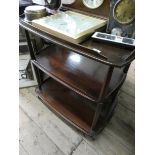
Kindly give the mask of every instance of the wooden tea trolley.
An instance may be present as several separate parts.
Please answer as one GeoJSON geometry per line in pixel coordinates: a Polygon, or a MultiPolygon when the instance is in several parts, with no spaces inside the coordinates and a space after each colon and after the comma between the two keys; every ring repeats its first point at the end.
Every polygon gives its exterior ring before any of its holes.
{"type": "MultiPolygon", "coordinates": [[[[130,64],[135,59],[135,52],[133,48],[120,47],[112,44],[108,44],[95,41],[90,37],[81,43],[73,43],[57,37],[47,32],[37,28],[30,23],[24,20],[24,15],[20,17],[20,26],[25,29],[25,32],[31,57],[31,61],[33,64],[37,78],[38,86],[36,89],[39,99],[59,116],[80,130],[87,135],[93,137],[102,130],[110,119],[116,106],[116,97],[119,90],[125,80],[130,64]],[[37,49],[34,42],[31,41],[29,33],[32,33],[41,38],[44,44],[43,49],[37,49]],[[93,50],[94,48],[103,51],[99,54],[93,50]]],[[[104,0],[104,3],[98,9],[89,9],[79,0],[71,5],[62,5],[60,11],[64,11],[69,10],[96,17],[102,19],[108,19],[109,9],[110,5],[108,0],[104,0]]]]}

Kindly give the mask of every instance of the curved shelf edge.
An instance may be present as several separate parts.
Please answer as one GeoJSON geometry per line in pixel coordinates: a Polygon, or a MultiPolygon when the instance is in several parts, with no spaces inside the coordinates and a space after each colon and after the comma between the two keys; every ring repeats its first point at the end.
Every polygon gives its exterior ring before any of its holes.
{"type": "Polygon", "coordinates": [[[37,63],[37,61],[33,60],[30,61],[37,67],[44,72],[49,76],[63,85],[77,93],[82,96],[94,102],[98,99],[96,99],[91,96],[85,94],[87,93],[81,90],[76,87],[70,85],[66,82],[59,78],[47,71],[44,67],[37,63]]]}
{"type": "MultiPolygon", "coordinates": [[[[75,93],[68,93],[72,90],[70,90],[67,88],[66,88],[57,82],[51,79],[48,79],[44,81],[41,86],[41,90],[38,88],[36,88],[36,92],[38,96],[39,99],[51,110],[57,115],[64,120],[74,126],[87,135],[91,137],[93,137],[95,132],[96,134],[102,131],[105,126],[105,123],[107,123],[107,118],[109,118],[109,116],[104,118],[100,116],[96,127],[95,127],[93,131],[91,128],[95,112],[95,111],[88,107],[83,103],[84,101],[82,98],[75,93]],[[68,101],[67,98],[70,98],[68,101]],[[63,99],[66,98],[66,100],[63,99]]],[[[109,111],[110,113],[112,112],[110,111],[109,111]]]]}
{"type": "Polygon", "coordinates": [[[106,64],[110,66],[118,67],[122,67],[130,63],[131,63],[134,58],[132,59],[127,60],[129,61],[123,60],[125,61],[121,63],[119,62],[115,63],[111,61],[108,61],[107,57],[99,55],[99,54],[92,49],[89,48],[80,44],[77,44],[66,41],[51,35],[51,34],[48,33],[37,28],[33,26],[29,23],[25,21],[24,20],[24,19],[20,17],[19,24],[20,26],[34,34],[51,42],[63,47],[69,48],[70,49],[77,53],[78,53],[93,60],[100,62],[104,64],[106,64]]]}

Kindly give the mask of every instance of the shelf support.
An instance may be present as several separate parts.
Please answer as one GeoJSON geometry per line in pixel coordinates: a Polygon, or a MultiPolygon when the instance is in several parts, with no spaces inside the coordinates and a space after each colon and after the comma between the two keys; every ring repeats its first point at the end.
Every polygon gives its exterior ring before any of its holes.
{"type": "Polygon", "coordinates": [[[127,73],[131,64],[129,64],[125,66],[124,69],[124,73],[127,73]]]}
{"type": "Polygon", "coordinates": [[[107,89],[109,86],[109,85],[112,75],[114,68],[115,67],[110,66],[109,67],[106,79],[103,84],[101,88],[101,89],[98,100],[97,101],[98,103],[102,102],[102,100],[104,97],[106,93],[107,89]]]}
{"type": "MultiPolygon", "coordinates": [[[[25,33],[28,46],[30,54],[31,60],[36,60],[34,52],[31,41],[29,34],[30,33],[26,30],[25,29],[25,33]]],[[[40,77],[41,74],[39,69],[35,66],[33,65],[36,76],[37,81],[39,88],[40,89],[41,89],[41,85],[42,81],[40,77]]]]}
{"type": "Polygon", "coordinates": [[[29,34],[30,33],[26,30],[25,29],[25,33],[28,46],[31,58],[32,59],[36,60],[35,59],[34,50],[33,49],[31,41],[29,34]]]}
{"type": "Polygon", "coordinates": [[[99,95],[97,107],[95,112],[91,128],[91,130],[92,132],[95,127],[99,118],[102,108],[103,103],[101,102],[105,96],[107,88],[108,88],[111,78],[114,68],[115,67],[110,66],[108,70],[107,76],[105,81],[102,86],[101,91],[99,95]]]}

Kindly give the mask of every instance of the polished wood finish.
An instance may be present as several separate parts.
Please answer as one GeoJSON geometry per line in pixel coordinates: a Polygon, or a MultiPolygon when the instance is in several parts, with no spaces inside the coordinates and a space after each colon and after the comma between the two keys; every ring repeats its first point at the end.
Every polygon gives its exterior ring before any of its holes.
{"type": "MultiPolygon", "coordinates": [[[[30,23],[26,22],[23,14],[20,18],[20,26],[24,28],[26,33],[32,61],[34,65],[39,86],[37,89],[37,93],[40,99],[53,111],[89,136],[93,136],[101,131],[110,119],[116,106],[116,96],[126,77],[130,64],[135,57],[135,53],[134,48],[127,48],[123,46],[122,47],[110,44],[98,42],[93,40],[89,37],[83,42],[79,44],[73,43],[54,36],[42,30],[35,27],[30,23]],[[47,41],[49,46],[34,53],[34,46],[30,45],[33,44],[29,38],[28,31],[47,41]],[[42,76],[43,73],[50,77],[45,81],[42,76]],[[99,55],[94,49],[102,51],[99,55]]],[[[105,9],[100,12],[101,8],[90,10],[83,6],[79,7],[81,4],[80,0],[76,0],[78,1],[70,7],[63,6],[59,11],[63,11],[66,9],[73,10],[96,17],[106,18],[108,15],[109,0],[105,0],[106,5],[104,5],[105,9]]]]}
{"type": "Polygon", "coordinates": [[[129,48],[116,46],[111,44],[103,43],[95,41],[90,38],[87,39],[87,40],[80,44],[72,43],[56,37],[46,32],[35,27],[31,24],[27,22],[23,19],[24,17],[25,16],[21,16],[19,23],[21,27],[22,27],[32,33],[57,45],[68,48],[77,53],[84,56],[96,61],[112,66],[118,67],[122,67],[125,66],[133,61],[135,57],[135,53],[134,48],[129,48]],[[100,55],[92,49],[94,48],[97,49],[101,51],[102,51],[100,55]]]}
{"type": "MultiPolygon", "coordinates": [[[[28,31],[26,30],[25,29],[25,33],[28,46],[30,53],[31,59],[35,59],[34,49],[32,43],[31,44],[31,39],[28,31]]],[[[34,70],[36,75],[37,83],[38,81],[38,85],[41,89],[41,87],[40,87],[42,82],[41,79],[40,74],[40,70],[35,66],[34,65],[34,70]]]]}
{"type": "MultiPolygon", "coordinates": [[[[111,80],[112,75],[114,68],[113,67],[109,67],[109,68],[106,78],[104,82],[104,86],[103,84],[100,92],[100,98],[106,98],[106,94],[109,86],[109,84],[111,80]]],[[[100,99],[97,101],[101,103],[98,103],[94,116],[92,125],[91,129],[93,130],[95,127],[97,123],[101,113],[103,105],[102,104],[100,100],[100,99]]]]}
{"type": "Polygon", "coordinates": [[[42,90],[37,89],[37,93],[38,93],[40,98],[44,101],[46,101],[45,104],[46,104],[50,107],[48,108],[55,110],[58,114],[62,115],[66,118],[72,122],[74,122],[78,126],[87,132],[90,132],[90,129],[93,117],[94,111],[88,107],[87,108],[85,101],[89,102],[89,100],[84,100],[86,99],[80,100],[80,97],[68,89],[64,87],[57,82],[56,82],[51,79],[47,79],[42,85],[42,90]]]}
{"type": "Polygon", "coordinates": [[[50,78],[48,78],[48,79],[44,81],[41,87],[41,91],[40,89],[36,89],[36,91],[39,96],[39,97],[43,102],[46,105],[58,115],[68,121],[75,126],[80,129],[85,133],[90,136],[93,136],[95,131],[99,131],[102,129],[105,122],[103,121],[105,118],[100,116],[98,120],[98,123],[94,129],[93,131],[91,128],[95,112],[94,109],[91,108],[91,106],[87,106],[91,104],[91,102],[90,101],[78,95],[69,89],[63,86],[50,78]]]}
{"type": "MultiPolygon", "coordinates": [[[[54,46],[56,45],[51,45],[42,51],[37,55],[36,56],[36,61],[32,61],[35,65],[47,74],[56,80],[75,91],[81,95],[93,101],[98,101],[99,97],[102,97],[102,93],[100,96],[101,89],[106,86],[107,82],[106,83],[107,74],[109,70],[109,66],[101,64],[101,63],[91,60],[85,57],[73,52],[72,51],[62,47],[54,46]]],[[[110,85],[108,85],[107,91],[106,91],[104,96],[105,96],[110,93],[111,93],[112,90],[116,89],[120,82],[124,77],[123,75],[125,75],[122,69],[116,68],[113,71],[113,76],[110,75],[111,79],[110,85]]],[[[103,88],[103,92],[104,90],[106,88],[103,88]]]]}
{"type": "MultiPolygon", "coordinates": [[[[112,66],[108,66],[96,61],[90,59],[74,52],[74,51],[64,47],[51,44],[50,46],[42,49],[34,54],[34,49],[30,48],[31,57],[36,72],[36,76],[38,80],[39,88],[37,92],[40,98],[51,110],[55,109],[54,111],[63,118],[75,126],[89,136],[93,137],[102,130],[110,119],[112,115],[116,105],[115,98],[117,94],[119,89],[123,83],[125,79],[126,75],[124,72],[124,68],[115,68],[112,66]],[[56,90],[50,91],[48,90],[52,87],[53,81],[51,85],[52,78],[46,81],[43,81],[40,70],[41,70],[48,75],[66,87],[60,86],[69,90],[69,88],[71,93],[76,94],[74,99],[77,100],[76,106],[73,106],[73,102],[69,102],[72,110],[72,115],[71,115],[73,119],[69,119],[70,113],[66,110],[70,107],[64,105],[63,100],[60,107],[56,108],[57,102],[53,101],[52,97],[56,92],[56,90]],[[83,115],[81,120],[76,117],[81,117],[81,113],[86,114],[88,110],[91,115],[86,115],[86,119],[83,115]],[[83,110],[76,113],[77,109],[77,105],[78,107],[83,110]],[[65,115],[61,114],[63,113],[62,109],[66,109],[65,115]],[[48,86],[44,88],[44,84],[48,86]],[[95,101],[98,104],[94,104],[95,101]],[[75,113],[78,116],[74,116],[75,113]],[[85,105],[85,107],[82,106],[85,105]]],[[[28,38],[28,46],[32,47],[31,43],[28,38]]],[[[71,99],[72,100],[69,95],[67,100],[71,99]]],[[[64,91],[60,92],[60,96],[64,91]]]]}

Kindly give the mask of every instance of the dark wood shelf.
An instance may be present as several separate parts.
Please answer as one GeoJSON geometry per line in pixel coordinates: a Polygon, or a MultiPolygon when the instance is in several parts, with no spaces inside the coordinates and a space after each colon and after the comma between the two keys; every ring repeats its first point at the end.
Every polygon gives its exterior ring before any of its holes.
{"type": "MultiPolygon", "coordinates": [[[[43,102],[44,104],[48,106],[49,109],[54,111],[54,112],[68,121],[75,126],[82,130],[87,134],[91,134],[91,127],[94,115],[94,110],[88,106],[87,107],[87,103],[90,103],[90,101],[78,95],[72,91],[62,85],[54,80],[50,78],[46,79],[41,86],[41,89],[37,88],[36,91],[39,97],[43,102]]],[[[102,120],[100,118],[98,125],[98,129],[103,125],[102,122],[102,120]]]]}
{"type": "MultiPolygon", "coordinates": [[[[89,36],[82,43],[73,43],[47,32],[32,25],[32,23],[25,20],[25,15],[21,14],[19,20],[20,26],[25,29],[25,33],[32,61],[36,75],[38,86],[36,90],[38,97],[47,107],[69,123],[73,125],[89,136],[93,137],[100,132],[101,132],[110,119],[116,106],[116,98],[119,90],[125,80],[130,64],[135,58],[135,49],[123,46],[119,46],[115,44],[96,41],[89,36]],[[37,37],[41,38],[45,46],[41,49],[36,46],[36,40],[31,40],[30,34],[33,34],[37,37]]],[[[103,4],[97,9],[93,9],[91,10],[84,6],[81,0],[77,0],[73,5],[62,5],[59,11],[62,12],[69,10],[77,12],[98,18],[108,20],[110,7],[110,3],[109,0],[105,0],[103,4]]],[[[48,15],[58,13],[55,10],[49,10],[48,15]]],[[[97,31],[106,32],[105,27],[97,31]]]]}
{"type": "MultiPolygon", "coordinates": [[[[36,65],[36,66],[51,77],[74,91],[92,101],[97,101],[102,85],[105,84],[105,80],[107,75],[108,69],[109,66],[103,64],[89,59],[76,53],[75,53],[68,49],[61,47],[53,45],[52,45],[46,48],[37,55],[36,56],[36,60],[31,61],[36,65]]],[[[105,93],[108,94],[111,92],[116,88],[117,88],[120,83],[125,77],[125,76],[122,70],[118,68],[115,68],[113,72],[112,78],[107,92],[105,93]]]]}
{"type": "Polygon", "coordinates": [[[134,59],[135,57],[135,53],[134,48],[129,49],[124,47],[120,47],[110,44],[105,43],[97,42],[90,38],[87,38],[87,40],[80,44],[78,44],[72,43],[62,39],[56,37],[49,33],[37,28],[30,23],[24,20],[24,16],[23,14],[20,18],[19,22],[20,26],[32,33],[40,37],[49,41],[50,42],[55,44],[69,49],[79,54],[91,59],[111,66],[120,67],[126,66],[126,65],[131,63],[134,59]],[[101,55],[100,55],[92,49],[94,49],[94,48],[101,51],[101,55]]]}

